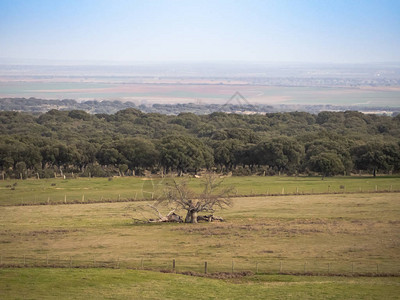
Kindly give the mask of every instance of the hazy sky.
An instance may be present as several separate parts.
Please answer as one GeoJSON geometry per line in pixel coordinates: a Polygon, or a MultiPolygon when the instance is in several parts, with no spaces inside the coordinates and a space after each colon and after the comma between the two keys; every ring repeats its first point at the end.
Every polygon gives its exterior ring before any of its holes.
{"type": "Polygon", "coordinates": [[[337,63],[400,62],[400,0],[342,0],[292,1],[213,0],[209,1],[171,0],[167,1],[145,0],[139,1],[107,0],[0,0],[0,58],[22,58],[60,60],[83,60],[146,62],[177,61],[245,61],[280,62],[332,62],[337,63]]]}

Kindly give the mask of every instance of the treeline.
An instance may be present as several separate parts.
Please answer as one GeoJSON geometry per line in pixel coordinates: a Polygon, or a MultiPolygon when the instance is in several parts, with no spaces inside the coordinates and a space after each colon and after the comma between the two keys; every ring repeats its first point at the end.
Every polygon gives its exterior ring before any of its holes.
{"type": "Polygon", "coordinates": [[[143,175],[148,172],[157,174],[173,172],[177,174],[190,173],[194,174],[205,169],[226,173],[231,172],[235,175],[316,174],[327,176],[366,172],[373,174],[400,172],[400,116],[392,117],[363,114],[355,111],[339,112],[322,112],[316,115],[303,112],[271,113],[260,115],[247,115],[216,113],[201,116],[190,113],[184,113],[174,116],[142,112],[132,107],[113,114],[89,114],[81,110],[64,111],[52,110],[40,115],[6,111],[0,112],[0,170],[5,178],[15,178],[69,176],[143,175]]]}
{"type": "MultiPolygon", "coordinates": [[[[266,113],[289,112],[299,110],[308,112],[313,114],[317,114],[323,111],[337,111],[354,110],[354,106],[348,105],[331,105],[327,104],[303,105],[277,104],[273,106],[262,104],[252,104],[233,101],[229,104],[185,103],[174,103],[145,105],[143,104],[137,106],[135,103],[128,101],[124,102],[117,100],[110,101],[106,100],[99,101],[95,100],[90,100],[79,102],[71,99],[57,100],[51,100],[32,98],[0,98],[0,111],[14,111],[27,112],[36,114],[40,113],[44,113],[52,109],[62,110],[60,111],[82,110],[91,114],[113,114],[121,110],[129,108],[135,108],[146,113],[157,113],[169,115],[176,115],[183,113],[190,112],[199,115],[210,114],[214,112],[220,112],[244,114],[251,112],[254,113],[266,113]]],[[[389,114],[395,117],[399,112],[399,107],[369,107],[357,106],[358,111],[381,111],[389,114]]]]}
{"type": "Polygon", "coordinates": [[[55,100],[39,99],[31,97],[32,98],[0,98],[0,111],[20,111],[36,113],[44,113],[52,109],[63,110],[82,110],[91,113],[114,113],[120,110],[128,108],[136,108],[136,105],[132,102],[128,101],[124,102],[117,100],[111,101],[105,100],[101,101],[91,100],[79,102],[75,100],[71,99],[55,100]]]}

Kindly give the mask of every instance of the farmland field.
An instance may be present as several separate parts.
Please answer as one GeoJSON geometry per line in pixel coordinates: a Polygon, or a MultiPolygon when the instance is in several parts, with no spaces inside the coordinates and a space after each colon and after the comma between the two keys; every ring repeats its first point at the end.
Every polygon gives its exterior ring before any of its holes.
{"type": "Polygon", "coordinates": [[[60,81],[51,82],[33,81],[0,81],[0,97],[33,97],[46,99],[107,100],[129,100],[139,104],[143,102],[164,104],[169,103],[178,103],[195,102],[200,100],[204,103],[215,103],[224,104],[236,91],[240,91],[252,104],[267,104],[271,105],[282,104],[312,104],[359,105],[365,106],[398,107],[399,92],[398,87],[307,87],[273,86],[254,85],[241,83],[235,84],[222,80],[221,82],[209,82],[208,84],[182,83],[181,82],[160,84],[150,83],[145,84],[124,82],[116,83],[112,77],[108,80],[88,82],[60,81]]]}
{"type": "MultiPolygon", "coordinates": [[[[70,203],[78,203],[151,199],[153,193],[153,198],[160,190],[159,186],[171,180],[171,178],[164,178],[116,177],[111,180],[107,178],[86,178],[70,179],[12,180],[0,181],[0,206],[11,205],[43,204],[70,203]]],[[[284,176],[262,177],[251,176],[247,177],[228,177],[224,179],[224,185],[235,187],[235,196],[276,195],[288,194],[347,193],[393,191],[400,191],[400,178],[395,176],[369,177],[363,176],[341,177],[328,177],[323,179],[319,177],[288,177],[284,176]]],[[[189,180],[189,185],[200,193],[202,180],[193,178],[189,180]]]]}
{"type": "Polygon", "coordinates": [[[399,278],[371,278],[357,277],[353,278],[274,275],[258,275],[235,279],[222,280],[187,276],[176,274],[168,274],[131,270],[99,269],[37,269],[0,269],[0,290],[2,294],[2,299],[62,299],[182,299],[186,298],[205,299],[383,299],[387,300],[398,299],[398,293],[400,286],[399,278]]]}
{"type": "MultiPolygon", "coordinates": [[[[103,195],[114,200],[116,191],[121,193],[121,198],[131,196],[134,191],[151,190],[159,179],[127,178],[102,179],[32,180],[2,182],[2,205],[0,209],[0,250],[2,268],[0,288],[7,299],[30,297],[45,298],[55,294],[61,298],[79,298],[82,292],[92,299],[96,296],[122,298],[150,299],[195,296],[200,299],[207,299],[221,295],[231,299],[239,299],[245,295],[256,298],[286,299],[292,297],[311,298],[396,299],[400,286],[400,194],[389,189],[398,189],[398,177],[312,178],[265,177],[229,177],[224,183],[236,186],[239,194],[248,196],[233,198],[233,208],[216,212],[227,222],[190,224],[142,224],[133,221],[150,213],[134,211],[146,201],[47,205],[20,205],[18,197],[24,196],[26,203],[29,197],[50,197],[52,202],[59,195],[61,204],[66,192],[72,193],[76,188],[77,198],[84,190],[87,198],[103,195]],[[193,272],[204,273],[205,261],[208,265],[208,273],[229,273],[252,272],[250,276],[220,279],[191,277],[177,274],[162,274],[145,270],[162,270],[173,271],[173,259],[176,273],[193,272]],[[282,185],[286,196],[250,196],[259,194],[267,188],[278,194],[282,192],[282,185]],[[329,194],[301,195],[301,191],[325,192],[328,185],[331,189],[329,194]],[[386,193],[375,193],[376,186],[381,190],[386,189],[386,193]],[[374,193],[354,193],[360,189],[374,193]],[[44,296],[46,289],[52,291],[44,296]],[[294,195],[297,188],[300,195],[294,195]],[[364,275],[375,277],[358,277],[364,275]]],[[[190,184],[199,191],[201,181],[193,179],[190,184]]],[[[162,207],[164,214],[169,210],[162,207]]]]}
{"type": "Polygon", "coordinates": [[[399,194],[395,193],[379,194],[318,195],[275,197],[255,197],[235,198],[233,207],[217,213],[228,221],[221,223],[181,224],[134,224],[133,218],[141,218],[141,214],[132,209],[144,203],[111,203],[1,207],[1,228],[0,243],[3,263],[20,264],[24,256],[24,264],[44,263],[47,258],[50,264],[94,265],[103,261],[115,265],[117,260],[120,266],[163,269],[171,267],[172,259],[177,259],[177,269],[182,271],[189,270],[202,271],[204,261],[208,261],[210,271],[230,271],[233,259],[236,270],[255,270],[257,262],[260,272],[278,272],[281,268],[289,272],[303,272],[305,267],[308,271],[327,273],[329,263],[330,273],[350,273],[354,267],[358,273],[376,272],[379,263],[379,272],[396,273],[400,272],[400,226],[399,219],[400,211],[399,194]]]}

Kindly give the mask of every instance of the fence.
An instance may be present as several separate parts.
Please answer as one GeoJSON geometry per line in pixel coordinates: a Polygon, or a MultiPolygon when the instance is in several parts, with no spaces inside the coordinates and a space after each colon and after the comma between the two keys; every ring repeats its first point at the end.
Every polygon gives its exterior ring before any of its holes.
{"type": "MultiPolygon", "coordinates": [[[[120,202],[125,202],[148,201],[153,199],[152,194],[147,197],[140,197],[137,192],[133,197],[118,194],[107,197],[99,196],[100,197],[86,196],[83,194],[78,196],[74,195],[41,196],[15,198],[9,200],[0,202],[0,206],[20,206],[43,205],[75,204],[111,203],[120,202]]],[[[326,191],[322,191],[315,189],[306,190],[294,189],[288,189],[282,188],[279,193],[268,190],[264,193],[256,192],[252,190],[247,194],[236,193],[233,197],[250,197],[283,196],[308,195],[319,195],[352,194],[361,194],[372,193],[376,194],[385,193],[400,193],[400,189],[394,189],[392,186],[385,189],[376,187],[369,189],[356,188],[339,190],[341,189],[331,189],[326,191]]]]}
{"type": "Polygon", "coordinates": [[[292,260],[279,260],[275,259],[260,261],[254,261],[243,259],[234,259],[230,261],[220,261],[215,259],[205,260],[194,258],[190,259],[186,258],[182,258],[165,260],[145,258],[127,258],[99,259],[95,256],[91,257],[63,256],[56,255],[54,256],[47,255],[43,256],[27,255],[21,256],[2,256],[0,258],[0,268],[14,267],[21,268],[36,267],[59,268],[109,268],[126,269],[149,270],[166,272],[208,274],[230,273],[233,274],[245,273],[266,274],[322,275],[327,276],[400,276],[400,263],[387,261],[378,263],[374,262],[330,261],[312,260],[308,261],[292,260]]]}

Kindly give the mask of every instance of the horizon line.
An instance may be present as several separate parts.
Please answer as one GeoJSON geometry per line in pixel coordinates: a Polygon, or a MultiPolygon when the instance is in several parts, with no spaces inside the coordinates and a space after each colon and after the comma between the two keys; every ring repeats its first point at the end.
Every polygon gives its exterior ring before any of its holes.
{"type": "Polygon", "coordinates": [[[194,64],[245,64],[252,65],[256,64],[273,65],[285,65],[289,64],[298,65],[371,65],[394,64],[400,64],[400,61],[386,61],[364,62],[336,62],[320,61],[316,62],[308,61],[274,61],[240,60],[159,60],[155,61],[151,60],[147,61],[132,61],[128,60],[124,61],[110,60],[98,60],[82,59],[78,60],[60,59],[48,59],[26,58],[18,58],[0,57],[0,65],[16,65],[49,66],[96,66],[100,65],[107,66],[152,65],[173,64],[179,65],[194,64]]]}

